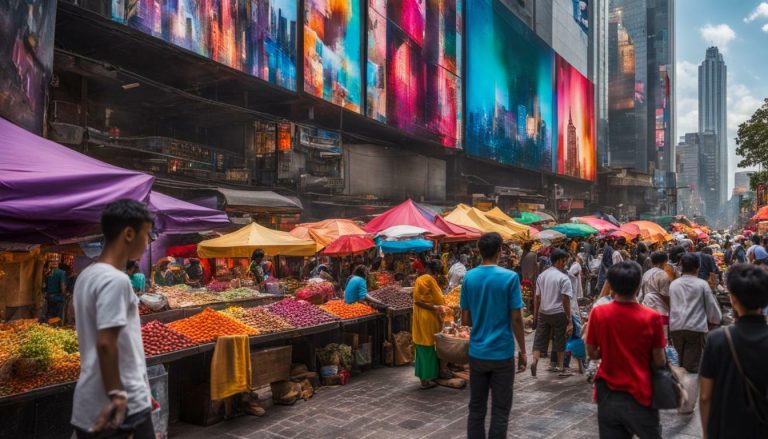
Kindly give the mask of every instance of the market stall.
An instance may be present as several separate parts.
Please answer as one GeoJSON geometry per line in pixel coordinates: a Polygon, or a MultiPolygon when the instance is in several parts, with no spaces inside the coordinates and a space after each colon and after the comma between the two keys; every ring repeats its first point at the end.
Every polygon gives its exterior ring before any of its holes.
{"type": "Polygon", "coordinates": [[[375,234],[380,232],[393,226],[406,225],[418,227],[427,231],[428,237],[439,239],[446,236],[446,233],[425,217],[421,211],[412,200],[409,199],[404,202],[383,213],[372,220],[364,227],[366,232],[375,234]]]}
{"type": "Polygon", "coordinates": [[[299,239],[288,233],[270,229],[255,223],[252,223],[234,232],[215,238],[198,243],[198,253],[200,257],[211,258],[245,258],[250,257],[254,250],[261,249],[268,255],[299,256],[310,256],[316,253],[316,245],[314,241],[299,239]]]}

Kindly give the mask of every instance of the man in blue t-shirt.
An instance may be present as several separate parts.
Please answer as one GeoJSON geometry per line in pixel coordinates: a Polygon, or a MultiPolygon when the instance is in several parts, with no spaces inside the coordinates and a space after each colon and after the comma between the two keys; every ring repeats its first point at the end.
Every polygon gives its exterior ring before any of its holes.
{"type": "Polygon", "coordinates": [[[483,263],[466,273],[462,286],[460,301],[463,324],[472,327],[469,346],[470,366],[470,397],[468,423],[468,439],[485,438],[485,420],[489,390],[492,394],[492,412],[488,438],[506,438],[510,410],[512,405],[512,390],[515,372],[514,358],[515,344],[513,334],[519,345],[518,372],[525,371],[527,362],[522,313],[523,304],[519,278],[515,272],[497,266],[503,240],[498,233],[486,233],[478,240],[478,247],[483,263]]]}

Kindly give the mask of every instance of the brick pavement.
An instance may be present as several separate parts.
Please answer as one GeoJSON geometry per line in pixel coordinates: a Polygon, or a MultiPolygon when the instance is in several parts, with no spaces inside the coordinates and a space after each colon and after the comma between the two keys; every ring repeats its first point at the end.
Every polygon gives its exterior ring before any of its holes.
{"type": "MultiPolygon", "coordinates": [[[[210,438],[381,438],[464,438],[469,389],[457,390],[440,387],[424,391],[418,389],[418,381],[413,375],[413,367],[394,368],[378,368],[353,378],[349,385],[322,389],[309,401],[299,401],[293,406],[276,406],[269,409],[263,418],[240,417],[206,428],[177,423],[171,426],[171,437],[195,439],[210,438]]],[[[596,406],[591,403],[591,386],[579,375],[562,379],[541,370],[538,378],[532,378],[528,373],[518,376],[515,383],[513,409],[510,419],[509,438],[597,438],[596,406]]],[[[701,436],[699,418],[692,415],[684,416],[672,412],[662,414],[664,437],[689,439],[701,436]]]]}

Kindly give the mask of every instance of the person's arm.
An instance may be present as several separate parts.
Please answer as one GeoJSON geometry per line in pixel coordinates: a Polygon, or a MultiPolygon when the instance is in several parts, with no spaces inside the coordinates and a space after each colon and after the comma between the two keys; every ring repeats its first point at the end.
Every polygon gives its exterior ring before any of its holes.
{"type": "Polygon", "coordinates": [[[570,337],[573,333],[573,329],[572,316],[570,304],[571,300],[571,297],[565,294],[562,294],[562,298],[563,308],[565,312],[567,322],[566,331],[566,337],[570,337]]]}
{"type": "Polygon", "coordinates": [[[527,351],[525,342],[524,323],[521,309],[515,309],[511,311],[511,321],[513,333],[519,350],[518,357],[518,372],[523,372],[527,366],[527,351]]]}
{"type": "Polygon", "coordinates": [[[705,310],[707,315],[708,323],[715,324],[720,324],[722,321],[722,313],[720,307],[711,291],[707,288],[704,293],[705,299],[705,310]]]}
{"type": "Polygon", "coordinates": [[[109,429],[116,429],[123,423],[127,410],[127,399],[120,376],[117,340],[122,327],[114,327],[99,330],[97,334],[97,343],[96,347],[103,386],[107,390],[109,401],[101,410],[91,431],[97,432],[109,429]]]}
{"type": "Polygon", "coordinates": [[[461,319],[462,325],[467,326],[472,328],[473,324],[470,311],[467,309],[462,309],[461,314],[461,319]]]}
{"type": "Polygon", "coordinates": [[[699,402],[702,430],[702,438],[707,439],[707,432],[711,407],[711,402],[714,386],[714,381],[713,379],[700,376],[699,381],[699,402]]]}
{"type": "Polygon", "coordinates": [[[596,346],[588,343],[587,345],[586,343],[586,351],[589,359],[594,360],[600,360],[601,358],[601,353],[599,347],[596,346]]]}
{"type": "Polygon", "coordinates": [[[598,329],[597,328],[599,321],[597,314],[596,309],[592,309],[592,310],[587,321],[587,325],[585,337],[585,345],[588,358],[594,360],[599,360],[601,357],[601,353],[597,333],[598,329]]]}
{"type": "Polygon", "coordinates": [[[61,277],[60,284],[60,290],[62,295],[66,295],[67,291],[66,282],[66,275],[62,275],[61,277]]]}
{"type": "Polygon", "coordinates": [[[653,361],[653,365],[658,368],[660,367],[664,367],[667,363],[666,353],[664,348],[654,348],[652,352],[653,361]]]}

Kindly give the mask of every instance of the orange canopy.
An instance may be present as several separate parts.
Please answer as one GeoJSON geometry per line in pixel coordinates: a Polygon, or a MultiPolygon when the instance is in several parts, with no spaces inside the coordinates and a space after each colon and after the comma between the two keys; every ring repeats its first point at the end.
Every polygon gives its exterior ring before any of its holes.
{"type": "Polygon", "coordinates": [[[760,207],[757,212],[752,218],[753,220],[758,221],[768,220],[768,205],[760,207]]]}
{"type": "Polygon", "coordinates": [[[317,222],[300,224],[288,233],[300,239],[308,239],[316,242],[318,251],[321,250],[337,239],[342,236],[355,235],[367,235],[366,231],[359,226],[353,221],[345,219],[330,219],[317,222]]]}
{"type": "Polygon", "coordinates": [[[641,220],[639,221],[633,221],[621,225],[620,229],[621,231],[633,236],[640,236],[641,239],[646,241],[663,242],[674,239],[664,228],[657,224],[650,221],[645,221],[641,220]]]}

